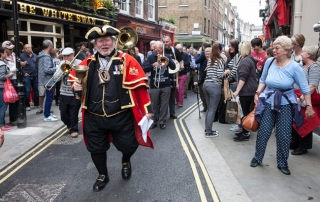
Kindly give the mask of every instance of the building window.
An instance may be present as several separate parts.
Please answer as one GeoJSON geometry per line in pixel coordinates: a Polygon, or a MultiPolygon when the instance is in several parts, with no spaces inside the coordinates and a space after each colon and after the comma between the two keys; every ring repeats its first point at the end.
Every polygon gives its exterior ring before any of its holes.
{"type": "Polygon", "coordinates": [[[204,35],[206,32],[206,18],[204,18],[204,35]]]}
{"type": "Polygon", "coordinates": [[[179,26],[179,32],[182,33],[188,33],[188,17],[180,17],[179,26]]]}
{"type": "Polygon", "coordinates": [[[143,15],[143,0],[136,0],[135,3],[135,13],[137,17],[141,17],[142,19],[143,15]]]}
{"type": "Polygon", "coordinates": [[[208,35],[210,35],[210,31],[211,25],[210,24],[210,20],[208,20],[208,33],[207,31],[208,35]]]}
{"type": "Polygon", "coordinates": [[[208,1],[204,0],[204,6],[207,6],[207,2],[208,1]]]}
{"type": "Polygon", "coordinates": [[[151,20],[155,20],[155,15],[154,17],[155,11],[155,0],[148,0],[148,19],[151,20]]]}
{"type": "Polygon", "coordinates": [[[120,1],[121,2],[120,5],[120,12],[123,13],[129,13],[129,3],[128,3],[125,1],[126,2],[120,1]]]}

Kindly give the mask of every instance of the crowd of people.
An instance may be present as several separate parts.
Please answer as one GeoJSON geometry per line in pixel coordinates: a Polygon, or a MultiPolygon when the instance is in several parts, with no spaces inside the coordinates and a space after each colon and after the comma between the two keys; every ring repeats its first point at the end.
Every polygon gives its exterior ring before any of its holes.
{"type": "MultiPolygon", "coordinates": [[[[33,53],[31,44],[24,44],[20,62],[26,94],[26,110],[30,111],[31,107],[37,109],[36,114],[43,114],[43,121],[50,122],[58,120],[51,110],[53,99],[59,107],[62,121],[67,127],[72,137],[78,137],[78,115],[81,105],[81,101],[75,97],[75,89],[88,92],[83,99],[86,111],[90,111],[84,116],[89,120],[95,120],[103,125],[105,121],[96,119],[95,115],[109,117],[119,114],[112,122],[125,122],[124,117],[131,115],[124,111],[133,106],[119,103],[117,98],[123,90],[117,83],[117,74],[123,74],[121,67],[121,62],[110,69],[109,60],[115,61],[116,55],[125,53],[131,56],[127,60],[139,66],[142,70],[131,67],[128,74],[137,76],[139,71],[143,71],[147,76],[147,86],[151,104],[146,112],[153,122],[149,129],[154,129],[159,125],[160,129],[166,129],[167,118],[177,119],[176,107],[183,107],[184,100],[188,97],[187,91],[192,90],[200,95],[203,107],[201,112],[205,113],[205,137],[218,137],[220,133],[212,128],[223,99],[224,77],[228,80],[233,97],[239,99],[243,117],[249,114],[256,104],[256,117],[260,124],[257,136],[255,154],[249,166],[255,167],[262,163],[267,143],[274,129],[277,140],[277,158],[278,168],[285,174],[290,174],[287,161],[290,148],[293,155],[299,155],[306,154],[308,149],[312,149],[312,131],[320,125],[320,106],[312,101],[316,95],[320,79],[320,66],[316,62],[319,52],[318,46],[304,46],[305,39],[303,35],[297,34],[290,38],[283,36],[278,37],[267,48],[259,37],[248,41],[240,42],[236,39],[230,40],[227,51],[222,44],[217,42],[212,44],[204,43],[199,50],[179,44],[172,46],[172,39],[166,35],[161,41],[150,41],[150,51],[145,55],[136,47],[123,51],[110,50],[111,45],[99,49],[99,44],[107,44],[116,43],[113,37],[119,33],[114,30],[110,30],[109,37],[100,42],[103,36],[89,36],[88,39],[93,40],[94,48],[88,48],[85,42],[78,43],[75,51],[70,46],[59,50],[53,48],[52,40],[43,40],[43,50],[37,55],[33,53]],[[79,83],[71,73],[63,73],[63,65],[76,66],[80,64],[85,64],[89,66],[97,66],[99,71],[87,73],[101,77],[105,80],[102,84],[109,83],[118,88],[119,93],[107,93],[102,97],[93,86],[102,86],[98,81],[90,78],[85,81],[92,91],[84,91],[83,83],[79,83]],[[97,64],[93,58],[102,57],[97,64]],[[101,99],[110,99],[99,104],[101,99]]],[[[9,77],[12,83],[16,83],[16,72],[14,46],[11,41],[4,41],[0,50],[0,127],[2,131],[8,131],[17,124],[17,103],[6,104],[3,99],[3,83],[9,77]],[[9,104],[9,125],[4,119],[9,104]]],[[[87,144],[93,160],[100,174],[94,186],[95,191],[101,190],[108,181],[106,169],[97,161],[106,157],[100,154],[109,147],[106,143],[102,147],[96,148],[96,141],[108,141],[98,139],[99,133],[111,128],[93,131],[94,124],[88,121],[84,132],[89,134],[87,144]]],[[[122,161],[123,165],[122,172],[123,179],[130,177],[131,171],[130,158],[135,151],[137,145],[129,150],[122,147],[118,140],[114,139],[116,146],[124,155],[122,161]]],[[[250,140],[250,131],[246,130],[241,123],[231,127],[230,130],[236,132],[233,140],[238,142],[250,140]]]]}

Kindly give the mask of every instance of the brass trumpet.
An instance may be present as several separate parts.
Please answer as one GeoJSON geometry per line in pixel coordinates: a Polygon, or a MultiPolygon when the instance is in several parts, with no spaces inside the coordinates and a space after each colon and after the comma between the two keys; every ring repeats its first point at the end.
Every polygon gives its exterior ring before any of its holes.
{"type": "Polygon", "coordinates": [[[53,86],[55,86],[56,83],[60,80],[63,75],[69,74],[72,70],[72,65],[75,60],[81,51],[79,51],[70,63],[67,64],[66,61],[60,66],[60,68],[62,72],[60,72],[56,71],[54,75],[49,80],[45,85],[44,87],[48,90],[51,90],[53,86]],[[54,83],[50,86],[48,88],[48,86],[53,78],[54,79],[55,79],[54,83]],[[60,75],[59,76],[55,75],[57,74],[60,73],[60,75]]]}

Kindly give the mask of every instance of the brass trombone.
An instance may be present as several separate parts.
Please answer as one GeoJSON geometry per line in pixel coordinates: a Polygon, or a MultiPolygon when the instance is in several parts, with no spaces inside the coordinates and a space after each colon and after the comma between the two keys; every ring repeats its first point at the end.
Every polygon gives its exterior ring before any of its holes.
{"type": "Polygon", "coordinates": [[[169,60],[165,55],[165,50],[164,43],[162,49],[163,47],[163,55],[162,56],[158,56],[158,61],[157,59],[158,64],[162,67],[164,66],[168,66],[169,62],[169,60]]]}
{"type": "Polygon", "coordinates": [[[67,63],[66,59],[65,61],[60,67],[60,68],[62,72],[56,71],[54,74],[45,85],[45,89],[50,90],[51,90],[54,85],[60,80],[63,75],[69,74],[72,70],[72,65],[75,60],[81,51],[79,49],[79,51],[70,63],[67,64],[66,61],[67,63]],[[53,78],[57,78],[52,85],[48,87],[49,83],[50,85],[51,80],[55,79],[53,78]],[[57,77],[56,73],[57,74],[59,73],[61,74],[57,77]]]}

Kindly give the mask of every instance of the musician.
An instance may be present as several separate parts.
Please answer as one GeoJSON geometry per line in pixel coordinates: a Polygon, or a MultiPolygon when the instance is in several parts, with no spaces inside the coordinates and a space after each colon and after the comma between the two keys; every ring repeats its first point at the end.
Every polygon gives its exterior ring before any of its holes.
{"type": "Polygon", "coordinates": [[[61,117],[61,121],[67,126],[68,130],[71,135],[72,138],[77,138],[78,136],[78,118],[79,110],[81,106],[81,102],[80,100],[75,98],[73,91],[72,91],[70,82],[68,82],[68,79],[69,75],[67,74],[63,74],[62,68],[64,66],[67,64],[72,66],[76,66],[80,64],[81,60],[77,59],[74,58],[74,51],[72,48],[68,47],[64,49],[63,50],[61,54],[63,57],[63,61],[60,62],[59,67],[56,71],[56,72],[54,76],[54,81],[61,80],[60,91],[60,101],[59,108],[61,117]],[[61,76],[62,73],[63,75],[61,76]]]}
{"type": "MultiPolygon", "coordinates": [[[[179,50],[171,46],[171,39],[169,36],[165,36],[163,39],[163,41],[165,45],[165,54],[171,55],[170,56],[171,58],[179,62],[180,66],[180,70],[184,71],[184,64],[179,50]]],[[[171,90],[169,102],[169,106],[170,116],[172,119],[176,119],[177,117],[175,114],[175,96],[176,88],[178,88],[178,73],[174,73],[176,74],[170,74],[171,84],[171,90]]]]}
{"type": "Polygon", "coordinates": [[[150,127],[150,129],[157,127],[157,122],[159,122],[161,130],[166,128],[166,121],[169,103],[170,94],[172,89],[170,88],[171,84],[169,76],[169,68],[173,70],[175,69],[175,65],[170,56],[166,54],[164,55],[168,60],[168,66],[162,66],[158,62],[159,57],[163,57],[163,43],[159,41],[155,41],[153,45],[156,54],[151,54],[143,64],[143,68],[145,72],[151,72],[150,81],[150,88],[149,92],[151,99],[152,106],[154,113],[153,119],[154,123],[150,127]]]}
{"type": "Polygon", "coordinates": [[[72,70],[70,79],[73,83],[74,90],[79,96],[79,91],[82,91],[83,132],[85,142],[94,164],[100,174],[93,185],[93,191],[101,191],[109,181],[106,161],[107,157],[106,151],[110,148],[109,142],[113,141],[114,146],[122,153],[122,177],[125,181],[131,177],[131,164],[130,159],[140,145],[154,148],[148,131],[146,142],[143,140],[141,128],[136,124],[145,116],[149,119],[153,116],[148,90],[147,78],[143,70],[136,60],[128,54],[118,52],[115,48],[118,41],[116,37],[121,32],[117,29],[107,24],[102,27],[94,27],[87,32],[85,39],[92,40],[97,53],[88,57],[79,64],[84,65],[89,67],[82,82],[78,79],[73,79],[76,74],[76,70],[72,70]]]}

